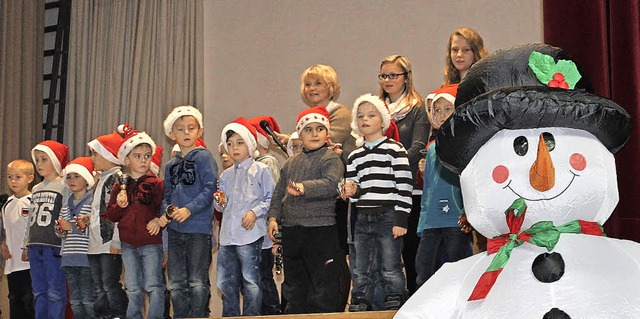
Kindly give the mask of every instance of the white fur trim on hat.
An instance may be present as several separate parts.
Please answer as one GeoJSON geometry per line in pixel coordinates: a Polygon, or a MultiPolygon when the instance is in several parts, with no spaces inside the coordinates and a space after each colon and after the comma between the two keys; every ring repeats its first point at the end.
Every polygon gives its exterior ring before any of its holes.
{"type": "Polygon", "coordinates": [[[87,183],[88,184],[87,189],[92,189],[95,183],[95,182],[93,174],[84,166],[80,164],[76,163],[69,163],[71,164],[67,165],[63,171],[63,176],[66,182],[66,175],[70,173],[76,173],[83,177],[87,183]]]}
{"type": "Polygon", "coordinates": [[[155,154],[156,146],[155,142],[152,139],[146,132],[140,132],[130,137],[125,139],[123,143],[120,147],[118,153],[118,159],[121,165],[125,165],[125,159],[128,154],[137,146],[141,144],[147,144],[151,145],[152,155],[155,154]]]}
{"type": "Polygon", "coordinates": [[[386,132],[390,125],[391,117],[387,107],[383,101],[377,96],[368,93],[361,96],[355,101],[352,110],[352,117],[351,128],[357,135],[362,136],[362,134],[358,127],[357,122],[357,114],[359,106],[365,103],[369,103],[375,106],[378,110],[382,118],[383,124],[382,133],[386,132]]]}
{"type": "Polygon", "coordinates": [[[93,140],[87,143],[90,149],[101,155],[104,159],[114,164],[119,165],[120,165],[120,163],[117,157],[104,147],[105,146],[96,139],[93,140]]]}
{"type": "Polygon", "coordinates": [[[319,123],[325,126],[327,130],[330,130],[330,116],[325,106],[315,106],[302,111],[298,116],[298,119],[296,125],[296,130],[300,135],[305,126],[311,123],[319,123]]]}
{"type": "Polygon", "coordinates": [[[432,106],[438,99],[442,98],[448,101],[452,104],[455,105],[455,101],[456,97],[448,93],[439,93],[433,97],[432,106]]]}
{"type": "Polygon", "coordinates": [[[264,148],[269,148],[269,145],[270,143],[268,139],[258,131],[257,134],[257,144],[264,148]]]}
{"type": "Polygon", "coordinates": [[[228,131],[232,131],[238,134],[243,139],[247,146],[249,151],[250,156],[257,157],[256,153],[257,143],[256,139],[249,129],[244,125],[235,122],[231,122],[224,127],[221,134],[221,139],[223,142],[225,148],[229,154],[230,152],[227,145],[227,138],[226,134],[228,131]]]}
{"type": "Polygon", "coordinates": [[[176,120],[184,116],[193,116],[199,122],[200,128],[204,128],[203,123],[203,117],[201,112],[196,108],[192,106],[177,106],[171,111],[167,117],[164,122],[164,127],[165,133],[168,137],[172,131],[172,127],[176,120]]]}
{"type": "Polygon", "coordinates": [[[44,152],[48,156],[52,163],[56,172],[60,176],[62,176],[63,167],[67,165],[69,155],[68,152],[68,147],[65,145],[51,140],[47,140],[38,144],[32,148],[31,153],[32,158],[34,165],[36,162],[35,151],[40,151],[44,152]],[[54,150],[50,147],[57,148],[54,150]]]}
{"type": "Polygon", "coordinates": [[[293,143],[293,140],[299,139],[299,135],[297,131],[294,131],[290,136],[286,146],[287,153],[289,157],[293,156],[294,154],[292,149],[291,151],[291,147],[293,143]]]}

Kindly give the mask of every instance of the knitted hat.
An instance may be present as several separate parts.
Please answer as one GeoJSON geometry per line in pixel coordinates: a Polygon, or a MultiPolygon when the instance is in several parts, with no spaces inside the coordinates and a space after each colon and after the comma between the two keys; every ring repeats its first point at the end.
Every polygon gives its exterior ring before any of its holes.
{"type": "Polygon", "coordinates": [[[262,121],[266,121],[269,125],[272,131],[279,133],[281,132],[278,124],[275,119],[271,116],[259,116],[248,119],[248,122],[254,126],[257,132],[257,144],[264,148],[268,148],[270,143],[268,137],[269,136],[268,132],[263,129],[260,124],[262,121]]]}
{"type": "Polygon", "coordinates": [[[46,153],[49,157],[58,175],[62,177],[62,170],[67,164],[69,160],[69,150],[68,146],[58,142],[51,140],[45,140],[34,147],[31,151],[32,159],[35,164],[35,151],[38,150],[46,153]]]}
{"type": "Polygon", "coordinates": [[[243,139],[247,146],[250,154],[254,157],[258,156],[256,151],[257,143],[257,133],[255,127],[248,122],[244,117],[240,117],[227,124],[223,129],[221,135],[221,140],[223,141],[225,149],[230,153],[227,144],[227,132],[232,131],[236,133],[243,139]]]}
{"type": "Polygon", "coordinates": [[[157,145],[155,148],[155,154],[152,156],[150,165],[150,169],[157,177],[159,173],[162,161],[162,153],[163,149],[162,146],[157,145]]]}
{"type": "Polygon", "coordinates": [[[328,112],[325,106],[317,106],[306,109],[299,114],[297,118],[296,131],[300,134],[303,128],[307,125],[311,123],[319,123],[325,126],[329,131],[330,127],[330,117],[328,112]]]}
{"type": "Polygon", "coordinates": [[[167,117],[164,122],[164,126],[165,134],[169,137],[172,130],[173,125],[176,120],[184,116],[193,116],[198,122],[201,128],[203,128],[203,120],[202,113],[196,108],[192,106],[177,106],[171,111],[167,117]]]}
{"type": "Polygon", "coordinates": [[[562,49],[544,44],[528,44],[496,52],[482,59],[473,65],[459,86],[456,101],[456,111],[442,126],[437,134],[436,152],[443,165],[456,173],[460,174],[482,146],[501,130],[513,130],[550,127],[569,128],[583,130],[595,135],[611,153],[617,152],[627,141],[631,132],[631,123],[629,114],[619,105],[608,99],[591,93],[591,85],[573,59],[562,49]]]}
{"type": "Polygon", "coordinates": [[[357,122],[357,113],[360,105],[365,103],[369,103],[376,107],[380,114],[383,122],[383,127],[382,129],[383,133],[386,132],[390,125],[391,117],[387,107],[383,101],[377,96],[368,93],[359,97],[354,103],[352,110],[352,118],[351,127],[354,132],[359,135],[363,135],[358,127],[357,122]]]}
{"type": "Polygon", "coordinates": [[[293,145],[293,140],[299,139],[299,135],[297,131],[294,131],[290,136],[286,146],[288,156],[290,156],[290,157],[294,155],[293,150],[291,149],[292,143],[293,145]]]}
{"type": "Polygon", "coordinates": [[[62,175],[65,179],[66,184],[66,176],[71,173],[76,173],[83,177],[88,184],[87,189],[90,189],[94,186],[95,182],[93,174],[94,168],[93,164],[90,157],[79,157],[68,163],[68,165],[64,169],[62,175]]]}
{"type": "Polygon", "coordinates": [[[113,164],[120,165],[120,163],[117,157],[119,149],[124,139],[122,137],[118,132],[114,131],[113,133],[105,135],[100,136],[93,140],[88,143],[89,148],[99,154],[105,159],[113,164]]]}
{"type": "Polygon", "coordinates": [[[152,155],[154,155],[156,150],[156,145],[152,139],[148,134],[144,132],[140,132],[128,124],[118,126],[118,131],[124,134],[124,140],[120,147],[118,151],[118,159],[121,165],[124,165],[126,156],[137,146],[141,144],[147,144],[151,145],[152,155]]]}

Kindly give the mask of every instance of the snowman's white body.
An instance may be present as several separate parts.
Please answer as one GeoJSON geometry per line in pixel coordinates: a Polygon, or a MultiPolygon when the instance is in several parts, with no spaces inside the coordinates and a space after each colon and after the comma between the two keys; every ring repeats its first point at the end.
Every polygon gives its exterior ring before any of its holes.
{"type": "MultiPolygon", "coordinates": [[[[557,281],[548,284],[538,281],[533,274],[532,265],[535,258],[548,250],[527,243],[515,248],[509,260],[485,299],[474,301],[467,301],[480,277],[486,270],[495,255],[479,254],[455,263],[446,264],[417,291],[394,318],[541,318],[553,308],[558,308],[573,318],[640,318],[640,243],[584,234],[562,234],[552,251],[561,255],[565,265],[564,275],[557,281]]],[[[617,181],[614,156],[590,133],[580,130],[560,128],[538,128],[523,130],[502,130],[482,146],[461,175],[461,185],[465,209],[469,220],[479,232],[488,237],[508,233],[504,212],[516,198],[524,198],[528,207],[522,229],[526,230],[538,221],[551,221],[557,226],[575,220],[593,221],[603,224],[611,214],[618,201],[617,181]],[[536,151],[541,133],[549,133],[554,137],[555,147],[550,153],[555,169],[555,185],[550,189],[540,192],[532,187],[529,180],[529,171],[536,159],[536,151]],[[514,140],[524,136],[530,146],[529,152],[522,157],[513,151],[514,140]],[[509,178],[495,178],[497,170],[504,177],[505,167],[509,178]],[[587,165],[579,165],[579,158],[587,165]]]]}

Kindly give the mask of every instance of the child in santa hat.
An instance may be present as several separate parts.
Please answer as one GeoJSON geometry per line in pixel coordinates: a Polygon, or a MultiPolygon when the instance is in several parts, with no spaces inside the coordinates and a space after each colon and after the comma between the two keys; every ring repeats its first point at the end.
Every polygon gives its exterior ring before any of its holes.
{"type": "Polygon", "coordinates": [[[160,216],[164,187],[163,181],[150,172],[151,159],[155,152],[156,146],[153,140],[145,132],[139,132],[126,124],[121,130],[125,135],[124,140],[118,151],[118,159],[125,167],[126,175],[121,176],[119,180],[113,187],[111,193],[117,196],[111,196],[107,208],[107,219],[117,223],[120,235],[122,250],[122,257],[126,270],[124,278],[127,294],[129,301],[126,313],[126,318],[141,318],[145,307],[145,291],[149,298],[149,306],[147,312],[148,318],[163,318],[165,287],[163,282],[162,261],[164,255],[163,251],[160,216]]]}
{"type": "Polygon", "coordinates": [[[94,185],[93,166],[90,157],[79,157],[68,163],[63,172],[64,179],[72,194],[63,204],[59,220],[59,227],[62,232],[62,238],[61,267],[65,272],[71,307],[75,318],[95,318],[93,286],[88,255],[89,238],[86,230],[89,220],[93,195],[92,189],[94,185]]]}
{"type": "Polygon", "coordinates": [[[303,144],[303,151],[285,162],[280,178],[275,188],[269,213],[269,221],[268,236],[275,241],[274,234],[279,231],[278,224],[281,223],[284,265],[286,274],[283,289],[284,296],[287,301],[286,313],[313,313],[342,311],[339,298],[340,271],[339,262],[340,251],[335,209],[338,184],[344,173],[344,165],[339,155],[327,147],[328,133],[330,127],[329,114],[324,106],[308,108],[298,115],[296,129],[303,144]]]}
{"type": "Polygon", "coordinates": [[[266,233],[266,214],[271,202],[271,197],[275,182],[268,166],[255,160],[257,140],[255,128],[245,119],[240,117],[225,126],[222,131],[221,138],[225,145],[227,151],[234,162],[234,167],[226,170],[220,175],[220,189],[216,193],[215,208],[221,211],[223,217],[220,233],[220,243],[217,262],[217,285],[223,294],[223,316],[260,315],[262,307],[262,289],[260,264],[263,240],[266,233]],[[240,312],[240,290],[243,296],[243,310],[240,312]]]}
{"type": "Polygon", "coordinates": [[[384,273],[385,309],[399,309],[407,295],[401,257],[402,245],[402,238],[407,232],[408,217],[412,206],[411,194],[413,182],[406,150],[400,143],[383,135],[391,124],[391,117],[385,103],[375,95],[365,94],[354,102],[352,130],[365,138],[365,144],[354,151],[348,156],[346,177],[347,181],[344,186],[344,195],[356,203],[358,215],[355,227],[355,237],[356,263],[350,311],[363,311],[372,310],[371,301],[367,297],[367,289],[371,287],[378,272],[384,273]],[[377,256],[379,263],[370,263],[377,256]]]}
{"type": "Polygon", "coordinates": [[[62,178],[62,171],[69,161],[69,150],[67,146],[58,142],[50,140],[45,140],[34,147],[31,153],[37,172],[45,179],[40,183],[34,186],[29,213],[30,225],[27,229],[23,243],[23,251],[22,260],[30,262],[31,267],[32,287],[36,317],[63,318],[67,301],[66,292],[65,273],[61,268],[60,260],[61,240],[55,233],[55,223],[58,219],[63,205],[63,198],[67,198],[70,193],[62,178]]]}
{"type": "MultiPolygon", "coordinates": [[[[443,262],[454,262],[467,257],[471,255],[471,244],[470,237],[460,229],[458,224],[459,216],[464,214],[460,184],[458,175],[443,167],[437,159],[435,141],[432,141],[427,147],[424,172],[424,182],[421,208],[418,226],[418,234],[421,238],[416,256],[417,286],[419,287],[425,282],[439,269],[443,262]]],[[[434,128],[438,129],[453,113],[458,84],[451,84],[434,91],[429,118],[434,128]]]]}
{"type": "Polygon", "coordinates": [[[107,206],[111,196],[112,187],[116,182],[121,171],[120,162],[117,157],[119,149],[123,141],[122,135],[115,131],[110,134],[101,135],[87,143],[91,153],[91,160],[95,170],[99,175],[94,187],[89,228],[89,244],[88,255],[92,278],[95,298],[94,309],[96,317],[125,317],[128,301],[127,296],[120,282],[123,270],[123,264],[121,254],[121,246],[118,229],[113,222],[107,219],[107,206]]]}
{"type": "Polygon", "coordinates": [[[217,164],[211,152],[202,146],[198,146],[198,139],[203,135],[203,124],[202,115],[198,109],[192,106],[178,106],[171,111],[164,122],[165,134],[179,145],[180,153],[165,165],[164,173],[165,191],[162,208],[164,212],[170,204],[178,207],[173,213],[162,217],[165,222],[168,216],[173,219],[168,225],[168,263],[167,268],[173,308],[175,317],[208,317],[210,292],[209,269],[211,264],[212,234],[212,226],[213,216],[212,212],[213,198],[217,183],[217,164]]]}

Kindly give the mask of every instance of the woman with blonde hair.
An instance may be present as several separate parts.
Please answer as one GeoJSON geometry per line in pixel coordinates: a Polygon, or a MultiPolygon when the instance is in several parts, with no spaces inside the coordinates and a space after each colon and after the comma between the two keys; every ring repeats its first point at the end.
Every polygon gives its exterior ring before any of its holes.
{"type": "MultiPolygon", "coordinates": [[[[392,119],[396,122],[401,142],[407,151],[412,175],[416,181],[419,160],[423,157],[420,152],[426,145],[430,129],[424,104],[424,100],[414,87],[411,63],[407,57],[398,55],[392,55],[387,57],[381,62],[379,76],[379,96],[387,105],[392,119]]],[[[417,235],[417,227],[421,200],[422,188],[415,184],[412,195],[413,207],[408,222],[407,233],[404,237],[403,257],[407,279],[407,287],[409,291],[409,295],[416,291],[416,282],[415,258],[419,242],[417,235]]]]}

